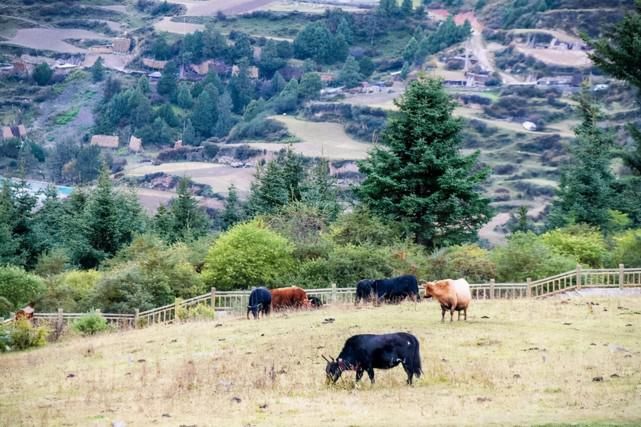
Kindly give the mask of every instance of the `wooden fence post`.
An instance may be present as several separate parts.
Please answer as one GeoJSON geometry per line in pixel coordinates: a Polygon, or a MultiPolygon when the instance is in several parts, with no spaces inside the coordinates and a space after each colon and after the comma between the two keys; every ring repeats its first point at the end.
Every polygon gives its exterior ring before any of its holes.
{"type": "Polygon", "coordinates": [[[532,295],[531,280],[532,279],[528,277],[527,280],[527,284],[526,295],[529,299],[532,295]]]}
{"type": "Polygon", "coordinates": [[[333,283],[331,285],[331,300],[334,305],[337,301],[337,294],[336,285],[337,284],[333,283]]]}
{"type": "Polygon", "coordinates": [[[212,309],[215,309],[215,305],[216,289],[217,288],[213,287],[211,289],[211,295],[210,297],[211,301],[211,305],[212,309]]]}
{"type": "Polygon", "coordinates": [[[138,327],[137,326],[139,322],[139,309],[137,308],[135,309],[134,318],[134,322],[133,327],[134,329],[138,327]]]}
{"type": "Polygon", "coordinates": [[[577,264],[576,269],[576,284],[577,290],[580,290],[582,285],[582,280],[581,265],[579,264],[577,264]]]}
{"type": "Polygon", "coordinates": [[[63,310],[62,308],[58,308],[57,317],[57,327],[60,329],[58,330],[62,330],[64,323],[63,310]]]}
{"type": "Polygon", "coordinates": [[[179,298],[175,298],[174,305],[174,320],[179,322],[178,315],[180,303],[181,300],[179,298]]]}
{"type": "Polygon", "coordinates": [[[490,299],[494,299],[495,297],[495,279],[490,279],[490,293],[489,297],[490,299]]]}
{"type": "Polygon", "coordinates": [[[619,288],[622,289],[624,288],[624,278],[625,280],[624,273],[624,264],[619,264],[619,288]]]}

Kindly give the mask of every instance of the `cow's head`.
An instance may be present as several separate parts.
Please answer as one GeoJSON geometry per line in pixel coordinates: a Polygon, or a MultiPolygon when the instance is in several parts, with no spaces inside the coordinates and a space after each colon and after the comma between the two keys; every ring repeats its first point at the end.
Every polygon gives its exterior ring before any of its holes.
{"type": "Polygon", "coordinates": [[[252,315],[253,315],[254,319],[257,319],[263,304],[261,303],[254,305],[248,305],[248,311],[251,311],[252,315]]]}
{"type": "Polygon", "coordinates": [[[429,299],[427,298],[432,298],[434,295],[435,282],[424,282],[422,284],[424,288],[425,293],[424,298],[429,299]]]}
{"type": "Polygon", "coordinates": [[[332,356],[330,361],[326,356],[322,355],[323,359],[327,362],[326,369],[327,383],[331,382],[334,383],[339,379],[344,369],[341,366],[341,360],[336,361],[332,356]]]}

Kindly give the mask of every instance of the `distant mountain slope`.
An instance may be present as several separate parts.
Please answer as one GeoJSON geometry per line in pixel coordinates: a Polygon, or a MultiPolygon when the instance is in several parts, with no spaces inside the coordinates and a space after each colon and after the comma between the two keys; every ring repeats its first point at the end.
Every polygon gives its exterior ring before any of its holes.
{"type": "Polygon", "coordinates": [[[481,12],[481,17],[488,28],[495,29],[530,28],[548,28],[561,29],[575,35],[585,32],[591,36],[596,36],[606,27],[622,18],[626,11],[632,9],[635,0],[498,0],[496,1],[488,1],[481,12]]]}

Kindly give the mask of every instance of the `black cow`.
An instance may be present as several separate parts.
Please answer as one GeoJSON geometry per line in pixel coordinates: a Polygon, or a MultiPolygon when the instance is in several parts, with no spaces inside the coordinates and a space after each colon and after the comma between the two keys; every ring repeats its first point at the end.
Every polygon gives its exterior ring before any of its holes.
{"type": "Polygon", "coordinates": [[[420,300],[420,297],[418,289],[418,282],[416,277],[412,275],[405,275],[392,278],[374,280],[372,284],[372,289],[376,295],[378,301],[383,299],[387,302],[397,302],[409,297],[414,300],[420,300]]]}
{"type": "Polygon", "coordinates": [[[260,287],[252,290],[250,294],[247,309],[247,319],[249,319],[250,310],[255,320],[259,318],[262,311],[263,316],[270,314],[271,308],[272,297],[270,291],[264,287],[260,287]]]}
{"type": "Polygon", "coordinates": [[[370,279],[365,279],[358,282],[356,287],[356,291],[355,304],[356,305],[362,300],[366,302],[369,302],[372,292],[372,285],[375,281],[370,279]]]}
{"type": "Polygon", "coordinates": [[[364,372],[367,372],[372,384],[375,384],[374,369],[389,369],[402,364],[408,377],[407,383],[411,385],[413,376],[420,377],[422,372],[419,343],[416,337],[408,333],[399,332],[397,333],[377,335],[370,334],[354,335],[347,340],[341,352],[336,360],[323,357],[327,362],[326,369],[327,380],[335,383],[340,377],[343,371],[352,370],[356,371],[356,379],[357,383],[362,377],[364,372]]]}
{"type": "Polygon", "coordinates": [[[308,296],[308,300],[310,304],[311,307],[315,308],[319,308],[323,306],[323,302],[322,301],[319,297],[313,296],[308,296]]]}

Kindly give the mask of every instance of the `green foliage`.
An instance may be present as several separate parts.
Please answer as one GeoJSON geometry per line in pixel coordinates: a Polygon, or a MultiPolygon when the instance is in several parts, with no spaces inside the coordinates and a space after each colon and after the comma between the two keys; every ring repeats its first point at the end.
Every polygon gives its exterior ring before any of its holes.
{"type": "Polygon", "coordinates": [[[66,125],[75,119],[78,114],[80,110],[79,106],[74,106],[68,110],[60,113],[54,117],[54,124],[59,125],[66,125]]]}
{"type": "Polygon", "coordinates": [[[579,101],[579,110],[582,120],[581,124],[575,129],[576,138],[571,147],[571,159],[562,174],[560,184],[557,193],[558,199],[554,201],[549,221],[551,227],[557,227],[573,223],[583,223],[597,226],[605,230],[609,223],[612,194],[612,185],[614,178],[610,169],[611,152],[613,145],[612,135],[597,125],[601,115],[598,107],[593,100],[585,86],[579,101]]]}
{"type": "Polygon", "coordinates": [[[245,108],[254,97],[255,88],[253,83],[249,76],[248,69],[248,65],[247,61],[241,61],[238,72],[237,74],[232,76],[229,83],[229,90],[233,106],[234,113],[238,114],[242,114],[245,108]]]}
{"type": "Polygon", "coordinates": [[[34,269],[34,272],[41,277],[48,277],[62,273],[69,265],[70,259],[65,250],[61,248],[56,248],[43,253],[39,256],[38,261],[34,269]]]}
{"type": "Polygon", "coordinates": [[[292,112],[296,110],[298,106],[299,98],[299,85],[296,79],[291,79],[286,85],[282,91],[273,99],[272,104],[275,112],[279,114],[292,112]]]}
{"type": "Polygon", "coordinates": [[[457,27],[451,15],[447,20],[441,23],[435,32],[432,33],[421,41],[415,54],[415,59],[417,63],[422,63],[426,57],[445,49],[450,46],[463,41],[470,37],[472,29],[470,23],[466,20],[463,25],[457,27]]]}
{"type": "Polygon", "coordinates": [[[242,204],[238,197],[238,194],[235,186],[232,182],[228,189],[228,195],[225,200],[224,209],[221,215],[222,229],[226,230],[230,228],[234,225],[244,220],[246,215],[242,204]]]}
{"type": "Polygon", "coordinates": [[[338,61],[343,61],[347,54],[348,47],[347,38],[349,35],[342,32],[336,35],[332,34],[326,26],[322,22],[318,21],[307,24],[297,35],[294,41],[293,46],[295,56],[300,59],[306,59],[310,58],[320,64],[332,64],[338,61]]]}
{"type": "Polygon", "coordinates": [[[628,230],[613,236],[614,246],[612,256],[613,264],[623,264],[627,267],[641,267],[641,231],[639,228],[634,230],[628,230]]]}
{"type": "Polygon", "coordinates": [[[39,64],[35,67],[33,71],[32,76],[36,83],[40,86],[45,86],[50,82],[53,75],[53,71],[46,62],[44,62],[39,64]]]}
{"type": "Polygon", "coordinates": [[[92,297],[97,285],[103,274],[95,270],[73,270],[47,279],[47,287],[41,298],[38,299],[37,306],[39,311],[48,312],[55,312],[58,308],[62,308],[65,312],[83,312],[91,309],[92,297]]]}
{"type": "Polygon", "coordinates": [[[159,94],[168,96],[173,99],[175,97],[177,89],[177,81],[178,67],[173,61],[169,61],[165,66],[162,73],[161,77],[158,82],[157,86],[157,90],[159,94]]]}
{"type": "Polygon", "coordinates": [[[287,239],[268,229],[262,221],[254,221],[237,225],[221,235],[213,244],[206,258],[203,275],[206,284],[222,290],[244,288],[265,285],[270,286],[282,284],[282,279],[293,269],[293,246],[287,239]]]}
{"type": "Polygon", "coordinates": [[[94,335],[98,333],[103,332],[109,329],[108,324],[106,320],[103,316],[96,312],[92,312],[84,315],[77,320],[73,322],[72,327],[73,330],[83,335],[94,335]]]}
{"type": "Polygon", "coordinates": [[[359,169],[366,176],[357,193],[360,199],[375,213],[389,220],[402,223],[408,234],[413,234],[417,242],[428,247],[441,247],[468,242],[476,239],[476,232],[491,216],[489,200],[483,197],[479,190],[489,173],[488,169],[478,167],[478,153],[468,156],[461,155],[459,149],[461,142],[461,120],[451,117],[455,104],[443,89],[441,81],[430,79],[411,82],[398,104],[400,112],[388,120],[388,125],[382,136],[383,147],[373,149],[366,160],[359,162],[359,169]]]}
{"type": "Polygon", "coordinates": [[[359,71],[363,77],[365,79],[370,77],[373,73],[376,68],[376,67],[372,60],[367,56],[363,56],[363,57],[359,59],[359,71]]]}
{"type": "Polygon", "coordinates": [[[30,303],[35,301],[45,290],[45,284],[41,278],[33,274],[27,272],[21,267],[8,265],[0,268],[0,296],[11,303],[11,309],[0,312],[0,316],[7,317],[12,312],[25,306],[30,303]]]}
{"type": "Polygon", "coordinates": [[[577,260],[571,257],[559,254],[551,247],[545,244],[541,238],[530,232],[524,233],[518,232],[510,236],[506,245],[497,247],[492,251],[491,258],[496,263],[497,282],[524,282],[528,277],[534,280],[573,270],[577,264],[577,260]]]}
{"type": "Polygon", "coordinates": [[[365,208],[360,207],[352,212],[344,213],[338,217],[337,221],[332,224],[329,233],[332,240],[339,245],[378,245],[382,246],[391,244],[402,241],[401,230],[393,223],[384,221],[379,217],[374,215],[365,208]]]}
{"type": "Polygon", "coordinates": [[[90,69],[92,77],[93,82],[99,82],[103,80],[105,72],[103,63],[104,63],[103,59],[102,57],[98,57],[94,64],[92,65],[90,69]]]}
{"type": "Polygon", "coordinates": [[[218,118],[218,111],[217,109],[219,93],[214,85],[207,85],[197,98],[191,116],[191,121],[196,131],[204,138],[206,138],[212,135],[218,118]]]}
{"type": "Polygon", "coordinates": [[[178,85],[177,94],[177,104],[182,108],[187,109],[191,108],[193,104],[193,99],[188,85],[186,82],[182,82],[178,85]]]}
{"type": "Polygon", "coordinates": [[[35,327],[27,320],[19,320],[9,327],[5,329],[9,334],[0,332],[0,337],[4,335],[4,338],[0,338],[5,343],[0,345],[0,351],[3,347],[7,351],[19,351],[37,347],[41,347],[45,345],[50,331],[46,326],[35,327]],[[7,340],[7,334],[9,337],[7,340]]]}
{"type": "Polygon", "coordinates": [[[177,198],[173,199],[168,209],[159,210],[155,217],[155,227],[159,235],[167,241],[171,243],[178,241],[189,241],[205,235],[208,231],[210,227],[210,221],[206,214],[198,204],[189,187],[190,181],[188,178],[184,177],[180,179],[176,192],[177,198]]]}
{"type": "Polygon", "coordinates": [[[453,279],[464,278],[472,283],[486,283],[491,279],[496,278],[496,266],[492,260],[490,252],[482,248],[475,244],[466,244],[468,245],[455,246],[438,250],[431,255],[429,261],[429,275],[432,280],[439,280],[449,278],[453,279]]]}
{"type": "Polygon", "coordinates": [[[199,321],[206,320],[213,320],[216,318],[216,314],[215,310],[209,304],[201,303],[194,306],[188,307],[181,305],[177,308],[176,317],[181,321],[191,321],[195,320],[199,321]]]}
{"type": "Polygon", "coordinates": [[[319,74],[313,72],[309,72],[304,74],[301,78],[299,86],[299,96],[304,100],[312,100],[320,98],[320,91],[322,88],[322,83],[319,74]]]}
{"type": "Polygon", "coordinates": [[[600,268],[606,264],[608,256],[608,249],[602,234],[597,228],[584,225],[575,225],[559,229],[552,230],[540,236],[542,242],[561,254],[577,260],[579,263],[593,267],[600,268]]]}
{"type": "Polygon", "coordinates": [[[346,60],[342,68],[339,73],[338,78],[339,82],[349,88],[357,87],[363,78],[360,72],[359,64],[353,56],[349,56],[346,60]]]}

